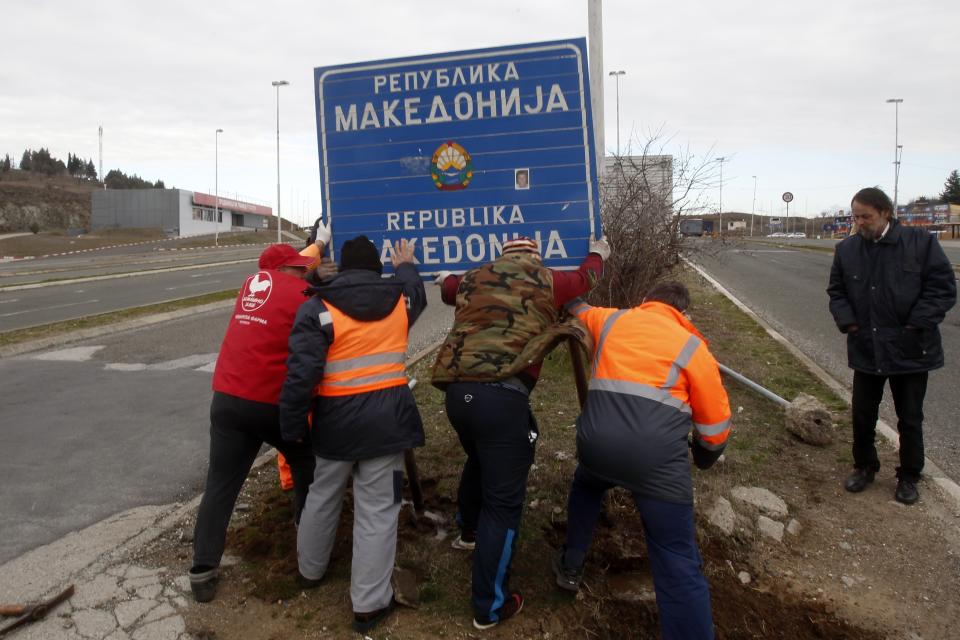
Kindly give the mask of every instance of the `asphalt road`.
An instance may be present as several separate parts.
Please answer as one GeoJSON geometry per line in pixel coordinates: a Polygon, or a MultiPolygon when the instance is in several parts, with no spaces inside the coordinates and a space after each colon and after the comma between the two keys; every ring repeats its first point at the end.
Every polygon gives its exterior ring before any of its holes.
{"type": "Polygon", "coordinates": [[[70,256],[60,256],[31,260],[0,262],[0,293],[4,292],[2,287],[101,275],[136,272],[141,270],[164,269],[185,265],[208,264],[240,260],[252,260],[257,258],[265,247],[257,245],[173,251],[150,245],[133,247],[119,247],[70,256]]]}
{"type": "Polygon", "coordinates": [[[209,265],[199,268],[75,283],[50,285],[37,288],[8,291],[0,290],[0,331],[7,331],[113,311],[121,309],[167,301],[230,289],[239,289],[248,275],[257,268],[255,258],[250,258],[238,264],[209,265]]]}
{"type": "MultiPolygon", "coordinates": [[[[743,238],[742,240],[749,243],[768,244],[802,247],[817,247],[832,250],[835,245],[841,240],[839,239],[795,238],[767,238],[743,238]]],[[[941,241],[941,245],[949,259],[954,265],[960,265],[960,240],[955,240],[945,239],[941,241]]]]}
{"type": "MultiPolygon", "coordinates": [[[[207,459],[211,370],[231,310],[225,309],[69,345],[59,349],[0,360],[0,393],[4,399],[0,426],[0,564],[125,509],[148,504],[164,504],[202,492],[207,459]]],[[[410,353],[415,353],[444,336],[452,320],[452,309],[440,303],[438,288],[428,284],[429,307],[411,330],[410,353]]]]}
{"type": "MultiPolygon", "coordinates": [[[[828,309],[827,285],[832,258],[832,253],[800,249],[779,248],[751,243],[726,245],[715,254],[708,251],[693,252],[689,257],[833,376],[849,388],[852,383],[852,371],[847,367],[845,338],[836,328],[828,309]]],[[[924,430],[927,455],[955,480],[960,480],[960,433],[957,429],[957,418],[960,414],[960,395],[957,390],[960,373],[960,307],[955,306],[941,325],[947,366],[931,373],[926,397],[924,430]]],[[[892,426],[897,423],[888,392],[881,410],[883,418],[892,426]]]]}

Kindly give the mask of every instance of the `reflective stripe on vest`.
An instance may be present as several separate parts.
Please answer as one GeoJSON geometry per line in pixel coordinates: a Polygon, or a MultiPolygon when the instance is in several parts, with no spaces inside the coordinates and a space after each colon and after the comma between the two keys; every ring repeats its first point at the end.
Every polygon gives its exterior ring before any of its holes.
{"type": "Polygon", "coordinates": [[[337,396],[354,395],[407,384],[405,369],[408,323],[405,298],[401,296],[394,310],[382,320],[366,322],[355,320],[324,300],[333,325],[334,340],[328,351],[322,381],[315,387],[314,394],[321,396],[337,396]]]}

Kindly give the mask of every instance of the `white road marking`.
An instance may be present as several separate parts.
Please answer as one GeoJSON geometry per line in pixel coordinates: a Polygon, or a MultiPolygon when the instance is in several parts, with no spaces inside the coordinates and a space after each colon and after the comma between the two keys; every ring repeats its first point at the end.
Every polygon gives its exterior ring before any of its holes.
{"type": "Polygon", "coordinates": [[[206,277],[216,275],[221,275],[233,273],[230,271],[220,271],[218,272],[209,273],[203,274],[195,274],[190,276],[190,278],[206,277]]]}
{"type": "Polygon", "coordinates": [[[105,365],[104,370],[129,372],[138,371],[169,371],[188,368],[204,372],[213,371],[218,353],[198,354],[153,364],[137,363],[109,363],[105,365]]]}
{"type": "Polygon", "coordinates": [[[14,312],[4,314],[0,314],[0,317],[7,317],[40,311],[89,304],[98,303],[99,299],[90,300],[72,303],[67,303],[58,305],[54,305],[45,307],[35,308],[14,312]]]}
{"type": "Polygon", "coordinates": [[[174,291],[173,290],[191,287],[202,286],[219,283],[222,282],[219,280],[199,282],[184,285],[180,285],[172,287],[168,287],[164,290],[170,291],[174,291]]]}
{"type": "Polygon", "coordinates": [[[95,353],[105,347],[101,345],[99,346],[90,346],[76,347],[46,352],[35,355],[30,358],[34,360],[51,361],[61,361],[82,362],[89,361],[95,353]]]}
{"type": "Polygon", "coordinates": [[[20,300],[15,298],[14,299],[0,300],[0,304],[11,303],[17,302],[20,300]]]}

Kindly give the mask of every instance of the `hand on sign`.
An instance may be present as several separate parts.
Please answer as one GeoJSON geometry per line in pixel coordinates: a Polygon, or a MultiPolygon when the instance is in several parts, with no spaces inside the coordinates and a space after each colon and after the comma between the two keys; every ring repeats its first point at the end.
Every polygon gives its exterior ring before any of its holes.
{"type": "Polygon", "coordinates": [[[338,274],[338,265],[329,258],[325,257],[316,269],[318,279],[321,281],[327,280],[338,274]]]}
{"type": "Polygon", "coordinates": [[[605,261],[608,259],[611,253],[611,249],[609,244],[604,236],[599,239],[590,241],[589,246],[589,253],[596,253],[605,261]]]}
{"type": "Polygon", "coordinates": [[[317,223],[318,225],[316,230],[315,243],[324,247],[328,246],[331,238],[331,231],[329,226],[324,224],[318,219],[317,223]]]}
{"type": "Polygon", "coordinates": [[[440,271],[437,275],[433,283],[438,286],[442,286],[447,277],[454,275],[449,271],[440,271]]]}
{"type": "Polygon", "coordinates": [[[402,264],[409,263],[414,263],[414,249],[415,245],[405,240],[401,240],[393,244],[390,250],[392,263],[395,269],[402,264]]]}

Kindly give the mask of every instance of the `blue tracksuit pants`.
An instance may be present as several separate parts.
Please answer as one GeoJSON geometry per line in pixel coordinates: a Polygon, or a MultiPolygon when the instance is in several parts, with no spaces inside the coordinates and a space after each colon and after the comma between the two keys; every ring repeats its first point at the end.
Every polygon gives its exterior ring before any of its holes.
{"type": "MultiPolygon", "coordinates": [[[[659,613],[662,637],[666,640],[712,640],[714,636],[709,588],[701,569],[702,562],[695,539],[694,514],[692,505],[672,503],[650,499],[634,494],[635,503],[642,519],[659,613]]],[[[595,476],[580,464],[575,473],[569,498],[565,564],[574,567],[581,566],[588,550],[606,491],[615,485],[595,476]]]]}

